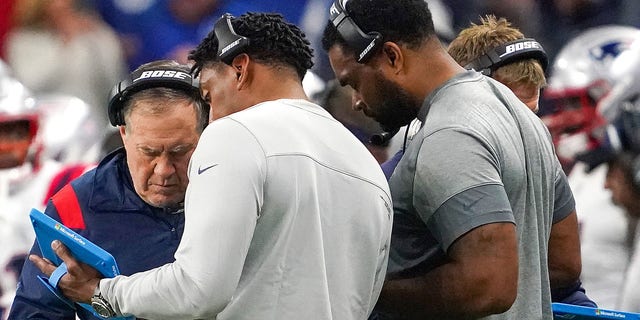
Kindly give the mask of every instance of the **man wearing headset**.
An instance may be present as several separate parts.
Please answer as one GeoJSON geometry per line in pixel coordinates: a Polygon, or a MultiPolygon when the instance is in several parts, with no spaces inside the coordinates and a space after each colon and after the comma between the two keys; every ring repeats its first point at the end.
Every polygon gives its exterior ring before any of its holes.
{"type": "MultiPolygon", "coordinates": [[[[538,112],[539,106],[540,91],[546,84],[545,71],[548,65],[548,58],[543,48],[535,39],[525,38],[521,31],[514,27],[504,18],[499,19],[492,15],[481,18],[479,24],[472,23],[469,27],[463,29],[453,41],[448,45],[448,53],[461,65],[468,69],[472,68],[504,84],[530,109],[534,112],[538,112]]],[[[567,218],[559,220],[554,219],[554,229],[552,241],[558,244],[550,246],[549,258],[553,262],[555,254],[563,255],[568,251],[575,252],[580,247],[577,216],[571,213],[567,218]]],[[[587,297],[579,280],[574,284],[567,287],[552,287],[552,295],[553,301],[592,307],[596,307],[595,303],[587,297]]],[[[554,270],[551,269],[552,278],[554,270]]],[[[551,266],[556,267],[552,262],[551,266]]]]}
{"type": "MultiPolygon", "coordinates": [[[[312,51],[300,28],[285,22],[279,14],[249,13],[236,18],[226,14],[216,23],[214,29],[190,55],[200,79],[201,94],[211,105],[211,122],[204,132],[191,159],[185,205],[186,222],[183,237],[175,255],[175,262],[142,273],[100,280],[94,270],[78,265],[62,245],[52,245],[68,266],[68,272],[59,282],[62,293],[76,301],[91,302],[106,316],[132,314],[141,318],[163,319],[365,319],[372,310],[381,288],[387,264],[392,218],[390,194],[386,180],[377,162],[364,146],[323,108],[308,101],[302,86],[302,78],[311,66],[312,51]]],[[[35,256],[30,257],[47,274],[51,274],[56,267],[35,256]]]]}
{"type": "MultiPolygon", "coordinates": [[[[339,81],[354,88],[365,102],[363,112],[388,127],[400,127],[419,117],[423,127],[414,135],[390,180],[394,206],[394,220],[388,274],[378,304],[379,310],[392,319],[418,318],[423,319],[474,319],[487,317],[493,319],[552,319],[549,258],[554,217],[560,220],[573,214],[573,200],[565,177],[554,153],[552,143],[544,125],[506,86],[477,72],[465,70],[445,50],[435,34],[429,9],[423,0],[337,0],[331,8],[331,18],[324,31],[323,46],[328,52],[332,67],[339,81]]],[[[554,261],[564,273],[556,273],[552,281],[561,286],[575,283],[580,273],[579,249],[554,261]]]]}
{"type": "Polygon", "coordinates": [[[543,48],[535,39],[527,38],[516,28],[512,27],[510,23],[504,18],[498,19],[492,15],[481,18],[481,24],[474,24],[462,30],[454,40],[448,45],[448,53],[461,65],[468,69],[473,69],[493,78],[509,87],[523,103],[534,112],[538,111],[540,91],[546,84],[545,70],[548,64],[548,58],[543,48]]]}
{"type": "MultiPolygon", "coordinates": [[[[182,236],[185,220],[183,207],[188,180],[187,175],[188,162],[208,121],[209,106],[201,98],[197,85],[192,79],[189,67],[167,60],[162,60],[143,65],[115,87],[109,107],[109,117],[112,124],[118,127],[124,146],[107,155],[96,167],[64,187],[49,200],[45,213],[111,253],[117,261],[121,273],[127,275],[157,267],[173,261],[173,256],[182,236]]],[[[51,292],[38,279],[42,274],[32,262],[26,260],[10,314],[9,319],[75,319],[101,319],[84,308],[66,303],[51,292]]],[[[30,253],[39,255],[41,250],[36,242],[30,253]]]]}

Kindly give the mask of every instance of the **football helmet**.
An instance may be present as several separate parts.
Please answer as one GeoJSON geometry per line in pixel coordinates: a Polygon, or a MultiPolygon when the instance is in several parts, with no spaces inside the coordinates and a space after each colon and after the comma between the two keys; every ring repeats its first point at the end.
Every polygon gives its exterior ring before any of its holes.
{"type": "Polygon", "coordinates": [[[623,107],[637,98],[640,93],[640,36],[635,39],[629,50],[623,52],[612,62],[611,71],[612,76],[617,80],[613,85],[613,87],[609,94],[600,101],[597,108],[599,113],[603,115],[609,122],[613,122],[621,113],[623,107]]]}
{"type": "Polygon", "coordinates": [[[627,100],[621,103],[620,109],[618,112],[618,116],[614,124],[618,129],[617,131],[620,137],[617,151],[629,151],[636,154],[640,154],[640,99],[637,92],[634,98],[627,100]]]}
{"type": "Polygon", "coordinates": [[[638,98],[622,102],[619,108],[617,118],[606,126],[604,136],[597,148],[581,153],[576,156],[576,160],[580,161],[586,164],[587,171],[593,170],[598,165],[612,161],[621,154],[626,153],[640,155],[640,99],[636,99],[638,98]]]}
{"type": "Polygon", "coordinates": [[[35,96],[35,102],[38,109],[42,111],[41,123],[43,151],[43,158],[52,159],[64,164],[91,163],[98,161],[101,155],[101,148],[105,133],[109,131],[118,131],[114,128],[102,126],[99,118],[92,112],[93,108],[83,100],[77,97],[63,94],[44,94],[35,96]]]}
{"type": "Polygon", "coordinates": [[[621,54],[630,48],[635,39],[640,36],[640,29],[632,27],[616,25],[606,25],[585,30],[566,44],[557,55],[551,68],[548,86],[544,91],[543,96],[547,102],[540,113],[552,136],[558,157],[566,171],[570,170],[578,154],[595,149],[603,139],[605,135],[606,120],[597,112],[596,106],[610,92],[613,85],[618,80],[612,72],[612,64],[621,54]]]}
{"type": "Polygon", "coordinates": [[[25,175],[37,170],[39,166],[38,157],[42,149],[38,132],[40,124],[40,116],[35,105],[35,100],[28,89],[12,76],[9,69],[4,66],[0,68],[0,174],[11,179],[21,179],[25,175]]]}

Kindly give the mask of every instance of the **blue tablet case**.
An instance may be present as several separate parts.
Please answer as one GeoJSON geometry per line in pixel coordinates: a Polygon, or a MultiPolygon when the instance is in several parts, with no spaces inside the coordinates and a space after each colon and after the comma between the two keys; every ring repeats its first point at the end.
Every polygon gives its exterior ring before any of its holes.
{"type": "Polygon", "coordinates": [[[640,319],[640,314],[636,313],[605,309],[580,306],[560,303],[553,303],[552,306],[554,317],[554,319],[559,320],[567,319],[572,320],[586,320],[609,319],[629,319],[633,320],[640,319]]]}
{"type": "Polygon", "coordinates": [[[76,259],[93,267],[100,272],[106,277],[114,277],[120,274],[115,260],[111,254],[106,251],[57,221],[36,209],[31,209],[30,216],[43,257],[48,259],[58,267],[63,261],[56,255],[51,247],[52,240],[60,240],[71,252],[76,259]]]}
{"type": "MultiPolygon", "coordinates": [[[[59,268],[51,275],[50,279],[38,276],[39,280],[52,292],[63,301],[75,309],[74,304],[57,290],[57,282],[66,272],[66,267],[63,262],[55,253],[51,247],[51,242],[55,240],[61,241],[71,252],[76,259],[95,268],[104,276],[110,278],[120,274],[117,264],[113,256],[105,250],[91,242],[66,226],[36,209],[32,209],[30,213],[30,217],[36,236],[37,241],[43,257],[49,260],[59,268]]],[[[90,305],[83,303],[77,303],[98,316],[90,305]]],[[[110,318],[113,319],[133,319],[129,317],[110,318]]]]}

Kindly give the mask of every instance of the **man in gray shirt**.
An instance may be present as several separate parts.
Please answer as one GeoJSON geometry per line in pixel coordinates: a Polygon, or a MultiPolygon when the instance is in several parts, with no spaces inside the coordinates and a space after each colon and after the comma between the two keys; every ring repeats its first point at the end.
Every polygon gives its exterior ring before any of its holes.
{"type": "Polygon", "coordinates": [[[391,318],[444,318],[552,319],[550,286],[570,285],[578,279],[580,271],[579,246],[564,246],[565,254],[548,256],[555,244],[553,222],[565,219],[575,219],[574,201],[545,126],[506,86],[477,72],[464,70],[446,52],[435,35],[429,10],[423,0],[352,0],[345,4],[338,0],[331,6],[331,20],[324,32],[323,45],[328,52],[332,67],[340,84],[352,86],[360,95],[364,103],[363,111],[386,127],[400,127],[417,117],[424,126],[411,140],[390,181],[395,213],[388,274],[378,305],[380,311],[391,318]],[[549,272],[551,267],[559,272],[552,277],[549,272]]]}

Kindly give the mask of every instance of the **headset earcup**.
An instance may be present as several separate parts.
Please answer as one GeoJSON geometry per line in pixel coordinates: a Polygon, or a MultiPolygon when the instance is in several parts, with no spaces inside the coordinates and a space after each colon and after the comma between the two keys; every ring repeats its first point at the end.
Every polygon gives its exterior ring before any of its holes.
{"type": "Polygon", "coordinates": [[[120,89],[123,82],[122,81],[115,85],[111,92],[108,107],[108,116],[110,123],[114,126],[123,125],[124,122],[121,116],[122,102],[123,102],[122,95],[123,94],[120,89]]]}

